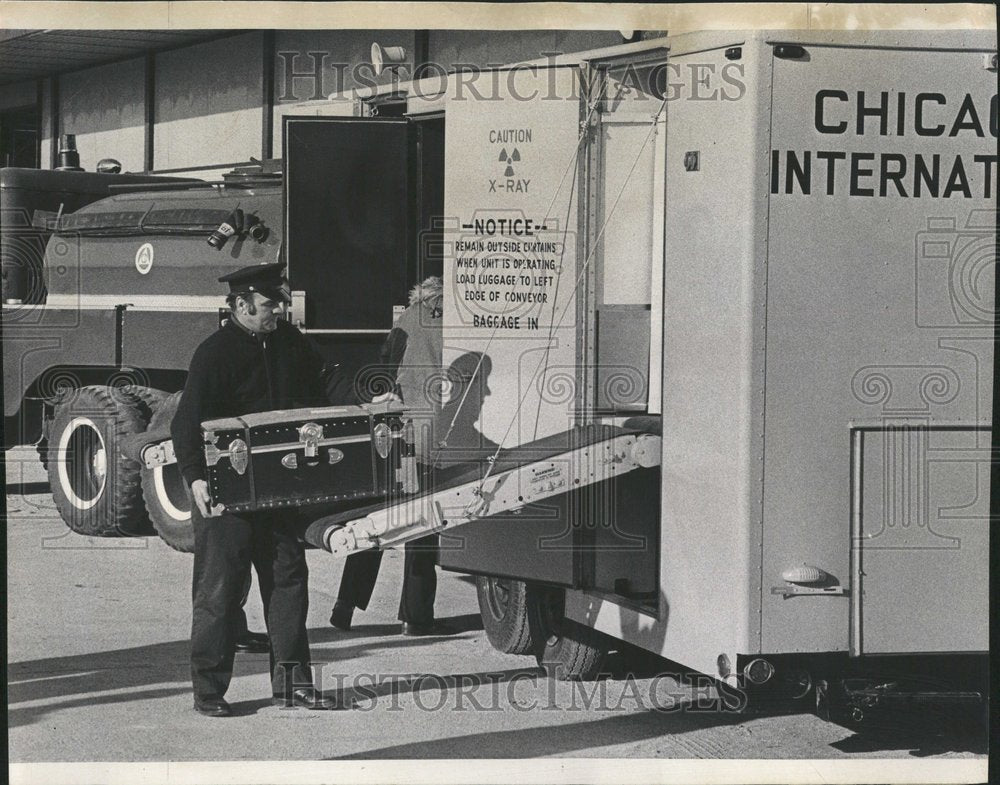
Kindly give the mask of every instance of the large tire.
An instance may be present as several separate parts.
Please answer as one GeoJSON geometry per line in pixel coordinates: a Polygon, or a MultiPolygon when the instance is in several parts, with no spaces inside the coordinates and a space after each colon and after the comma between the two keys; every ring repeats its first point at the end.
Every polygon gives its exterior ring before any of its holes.
{"type": "MultiPolygon", "coordinates": [[[[116,392],[123,392],[127,395],[131,395],[138,400],[140,413],[147,423],[158,406],[170,394],[157,389],[130,385],[123,388],[116,388],[116,392]]],[[[35,445],[36,451],[43,469],[48,470],[49,460],[49,440],[43,430],[43,434],[35,445]]]]}
{"type": "Polygon", "coordinates": [[[590,680],[598,675],[607,651],[606,639],[591,628],[564,618],[565,590],[558,588],[529,585],[527,594],[528,616],[535,645],[535,658],[551,677],[567,681],[590,680]]]}
{"type": "MultiPolygon", "coordinates": [[[[191,517],[191,502],[176,463],[165,466],[141,469],[141,480],[142,494],[148,516],[154,528],[164,542],[176,550],[187,553],[194,552],[194,535],[191,517]]],[[[177,392],[163,399],[156,409],[149,424],[149,431],[168,429],[176,411],[181,393],[177,392]]]]}
{"type": "Polygon", "coordinates": [[[485,632],[492,646],[500,652],[514,654],[530,654],[534,648],[528,616],[527,599],[527,586],[523,581],[487,576],[477,576],[476,580],[478,601],[485,632]]]}
{"type": "Polygon", "coordinates": [[[85,386],[68,394],[55,407],[48,440],[48,476],[55,504],[63,520],[75,532],[90,536],[134,536],[141,533],[145,519],[140,490],[138,464],[124,457],[120,450],[123,439],[144,431],[146,424],[144,405],[134,394],[120,389],[98,386],[85,386]]]}
{"type": "MultiPolygon", "coordinates": [[[[139,401],[140,409],[148,428],[156,412],[165,400],[169,397],[170,393],[157,389],[134,385],[130,385],[124,389],[139,401]]],[[[147,505],[143,504],[143,514],[133,535],[155,536],[157,532],[148,513],[147,505]]]]}
{"type": "Polygon", "coordinates": [[[137,397],[145,408],[144,411],[148,423],[152,423],[152,417],[165,399],[166,400],[171,394],[158,389],[139,386],[125,388],[126,391],[137,397]]]}

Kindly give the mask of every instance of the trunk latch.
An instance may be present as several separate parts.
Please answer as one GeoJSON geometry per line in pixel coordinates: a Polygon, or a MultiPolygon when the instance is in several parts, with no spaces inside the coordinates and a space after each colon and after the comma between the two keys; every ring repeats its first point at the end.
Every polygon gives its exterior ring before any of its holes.
{"type": "Polygon", "coordinates": [[[229,456],[230,462],[233,468],[239,475],[243,475],[247,470],[249,458],[247,444],[242,439],[234,439],[229,445],[229,456]]]}
{"type": "Polygon", "coordinates": [[[298,428],[299,440],[304,446],[304,456],[308,463],[312,464],[318,462],[319,441],[323,438],[323,427],[316,423],[310,422],[303,425],[298,428]]]}

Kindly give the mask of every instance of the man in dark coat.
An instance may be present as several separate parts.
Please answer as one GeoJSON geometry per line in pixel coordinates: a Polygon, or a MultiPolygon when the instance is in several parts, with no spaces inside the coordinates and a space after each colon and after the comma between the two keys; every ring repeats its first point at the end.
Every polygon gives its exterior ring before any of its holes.
{"type": "Polygon", "coordinates": [[[195,710],[207,716],[228,716],[231,712],[224,698],[231,679],[236,641],[234,620],[240,612],[242,592],[252,563],[256,570],[270,641],[272,692],[275,704],[320,709],[335,708],[335,704],[313,688],[306,620],[308,606],[307,571],[304,549],[293,530],[293,511],[231,514],[211,509],[200,424],[206,420],[277,409],[324,405],[321,358],[297,329],[278,317],[289,298],[279,263],[247,267],[218,279],[229,284],[230,320],[197,348],[171,430],[179,468],[196,503],[192,512],[195,540],[191,663],[195,710]]]}

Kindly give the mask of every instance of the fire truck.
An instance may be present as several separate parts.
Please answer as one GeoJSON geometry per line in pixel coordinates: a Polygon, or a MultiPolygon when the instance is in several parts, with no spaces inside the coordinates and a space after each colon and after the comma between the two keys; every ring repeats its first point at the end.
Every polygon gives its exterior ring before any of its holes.
{"type": "Polygon", "coordinates": [[[143,431],[164,435],[194,346],[225,317],[215,278],[252,262],[284,261],[294,298],[288,316],[359,388],[373,385],[372,359],[413,283],[432,273],[444,276],[444,366],[472,356],[482,381],[471,420],[487,458],[418,495],[317,518],[305,539],[339,556],[440,532],[442,568],[476,575],[484,627],[494,647],[532,655],[559,677],[590,678],[609,649],[627,643],[712,677],[735,698],[839,702],[859,715],[874,705],[929,696],[983,700],[961,677],[982,672],[988,637],[988,543],[997,167],[996,31],[928,32],[727,31],[683,34],[493,69],[415,80],[306,104],[283,120],[281,161],[251,162],[214,182],[123,181],[110,174],[3,171],[4,267],[20,285],[4,292],[5,439],[39,445],[60,514],[81,535],[158,534],[175,548],[190,550],[189,506],[163,435],[133,461],[119,445],[143,431]],[[919,655],[925,669],[911,680],[885,675],[919,655]],[[225,222],[240,224],[220,249],[205,240],[225,222]]]}

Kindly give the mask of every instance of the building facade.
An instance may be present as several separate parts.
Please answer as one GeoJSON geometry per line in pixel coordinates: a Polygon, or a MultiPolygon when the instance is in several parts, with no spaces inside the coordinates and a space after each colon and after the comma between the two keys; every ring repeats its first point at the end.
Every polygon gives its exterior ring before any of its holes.
{"type": "Polygon", "coordinates": [[[126,172],[181,173],[204,171],[248,160],[281,156],[281,117],[309,104],[311,111],[328,96],[399,79],[540,59],[550,55],[620,44],[631,31],[332,30],[166,31],[0,30],[0,165],[53,168],[58,160],[60,134],[75,134],[82,168],[92,172],[101,158],[115,158],[126,172]],[[373,42],[385,49],[402,47],[403,61],[398,70],[376,76],[370,62],[373,42]]]}

